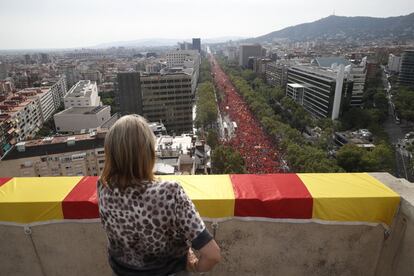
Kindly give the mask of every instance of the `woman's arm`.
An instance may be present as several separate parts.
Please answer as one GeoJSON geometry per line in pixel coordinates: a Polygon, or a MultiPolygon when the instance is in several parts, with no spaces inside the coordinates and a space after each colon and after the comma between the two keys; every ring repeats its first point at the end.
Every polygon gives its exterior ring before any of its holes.
{"type": "Polygon", "coordinates": [[[211,270],[216,264],[220,262],[221,256],[220,249],[214,239],[209,242],[197,251],[200,253],[199,259],[190,248],[188,253],[187,264],[187,270],[193,272],[207,272],[211,270]]]}

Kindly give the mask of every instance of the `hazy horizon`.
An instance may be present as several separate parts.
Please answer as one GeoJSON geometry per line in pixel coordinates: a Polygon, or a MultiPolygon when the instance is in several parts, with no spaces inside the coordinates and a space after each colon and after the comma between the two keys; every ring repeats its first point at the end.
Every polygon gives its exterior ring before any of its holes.
{"type": "Polygon", "coordinates": [[[87,1],[74,0],[70,1],[43,0],[35,1],[26,0],[16,1],[10,1],[0,0],[0,24],[8,27],[0,29],[0,34],[3,39],[0,46],[2,50],[36,49],[56,49],[90,47],[105,43],[125,41],[160,39],[175,39],[179,40],[197,37],[204,39],[234,36],[241,37],[254,37],[262,35],[294,25],[314,21],[333,14],[344,16],[358,16],[385,17],[405,15],[412,12],[412,3],[408,0],[385,1],[381,0],[371,4],[355,0],[339,1],[318,0],[305,2],[294,0],[284,2],[267,0],[247,0],[243,1],[229,0],[194,1],[184,0],[155,0],[148,2],[129,0],[110,1],[106,0],[99,1],[95,0],[87,1]]]}

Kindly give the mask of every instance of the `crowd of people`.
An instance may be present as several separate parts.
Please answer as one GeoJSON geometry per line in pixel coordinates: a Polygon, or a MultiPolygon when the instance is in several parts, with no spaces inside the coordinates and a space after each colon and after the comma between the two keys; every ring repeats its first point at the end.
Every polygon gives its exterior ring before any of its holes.
{"type": "Polygon", "coordinates": [[[215,83],[219,90],[224,91],[224,97],[219,104],[220,113],[226,113],[230,116],[231,120],[236,122],[237,128],[234,136],[230,140],[224,142],[240,153],[245,162],[247,172],[252,174],[271,173],[275,173],[279,171],[278,155],[276,150],[267,134],[264,132],[259,123],[246,104],[242,97],[237,93],[235,88],[227,76],[220,67],[217,62],[213,58],[212,63],[212,69],[215,83]]]}

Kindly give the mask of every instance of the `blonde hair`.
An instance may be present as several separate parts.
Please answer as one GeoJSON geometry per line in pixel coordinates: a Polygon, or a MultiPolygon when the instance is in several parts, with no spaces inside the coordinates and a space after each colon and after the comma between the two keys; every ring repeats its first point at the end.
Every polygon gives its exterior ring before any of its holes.
{"type": "Polygon", "coordinates": [[[104,148],[105,150],[105,162],[103,171],[101,177],[103,184],[113,188],[123,189],[129,186],[139,185],[143,180],[152,181],[154,180],[153,170],[155,162],[155,137],[146,120],[142,117],[138,115],[128,115],[120,118],[110,129],[105,138],[104,148]]]}

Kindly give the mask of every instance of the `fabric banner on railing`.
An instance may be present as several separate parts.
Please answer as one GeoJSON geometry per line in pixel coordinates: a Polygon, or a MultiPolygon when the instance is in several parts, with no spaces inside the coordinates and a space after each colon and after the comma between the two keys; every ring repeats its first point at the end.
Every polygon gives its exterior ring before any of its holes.
{"type": "MultiPolygon", "coordinates": [[[[366,223],[378,223],[390,225],[399,205],[400,196],[378,180],[366,173],[344,173],[342,174],[303,174],[217,175],[162,176],[161,179],[178,181],[183,187],[196,206],[202,217],[213,220],[234,218],[263,219],[273,220],[284,219],[303,221],[323,221],[335,223],[347,222],[366,223]]],[[[96,189],[96,184],[98,177],[39,177],[23,178],[0,178],[0,223],[27,224],[54,221],[93,219],[99,218],[96,189]]]]}

